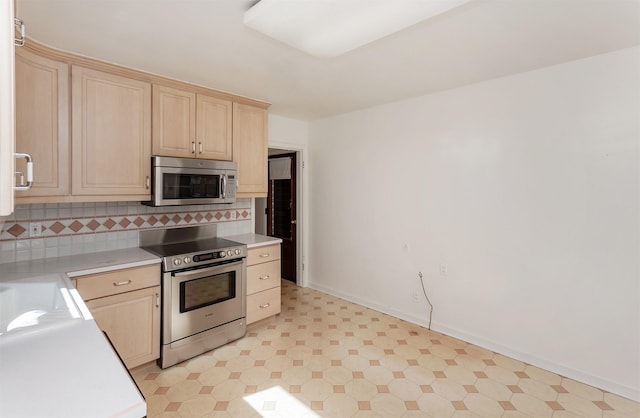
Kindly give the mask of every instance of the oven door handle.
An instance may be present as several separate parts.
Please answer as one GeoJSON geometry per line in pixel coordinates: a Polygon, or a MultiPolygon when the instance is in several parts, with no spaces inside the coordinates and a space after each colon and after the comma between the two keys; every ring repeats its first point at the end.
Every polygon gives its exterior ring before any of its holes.
{"type": "Polygon", "coordinates": [[[205,268],[192,270],[183,272],[178,272],[172,273],[174,277],[180,277],[200,275],[211,271],[218,270],[221,268],[242,264],[243,262],[241,259],[240,261],[224,264],[217,265],[205,268]]]}

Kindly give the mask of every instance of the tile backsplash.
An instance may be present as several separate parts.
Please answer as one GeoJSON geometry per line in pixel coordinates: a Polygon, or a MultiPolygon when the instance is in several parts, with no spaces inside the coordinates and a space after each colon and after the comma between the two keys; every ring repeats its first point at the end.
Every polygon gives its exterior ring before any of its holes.
{"type": "Polygon", "coordinates": [[[142,205],[138,202],[67,203],[16,205],[14,213],[4,218],[0,217],[0,263],[28,260],[127,248],[138,247],[140,230],[192,225],[216,224],[219,236],[251,232],[251,199],[239,199],[233,204],[163,207],[154,208],[142,205]]]}

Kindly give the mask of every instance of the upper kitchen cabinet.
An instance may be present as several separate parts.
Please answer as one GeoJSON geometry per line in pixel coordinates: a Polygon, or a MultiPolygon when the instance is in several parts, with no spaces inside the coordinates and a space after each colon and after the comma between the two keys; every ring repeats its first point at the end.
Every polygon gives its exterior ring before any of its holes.
{"type": "Polygon", "coordinates": [[[226,160],[230,161],[232,157],[232,102],[201,94],[197,94],[197,113],[196,136],[198,143],[198,157],[207,159],[226,160]]]}
{"type": "Polygon", "coordinates": [[[154,155],[177,157],[195,157],[196,148],[195,143],[196,106],[195,93],[158,85],[153,85],[153,116],[152,120],[153,130],[153,136],[152,151],[154,155]]]}
{"type": "Polygon", "coordinates": [[[238,198],[249,197],[267,197],[268,144],[267,131],[267,109],[238,103],[233,103],[233,159],[237,164],[237,194],[238,198]]]}
{"type": "MultiPolygon", "coordinates": [[[[33,187],[29,190],[16,192],[16,203],[30,203],[32,197],[49,196],[64,196],[69,194],[69,74],[67,63],[49,59],[29,52],[20,47],[16,52],[16,149],[20,152],[30,154],[35,162],[33,187]]],[[[19,159],[16,163],[16,171],[27,173],[26,164],[19,159]]]]}
{"type": "Polygon", "coordinates": [[[231,133],[232,119],[232,102],[207,95],[156,84],[153,85],[153,155],[198,158],[220,160],[232,160],[232,137],[231,133]]]}
{"type": "MultiPolygon", "coordinates": [[[[267,194],[267,114],[268,103],[233,95],[53,49],[29,40],[25,45],[12,56],[16,62],[16,82],[11,78],[10,86],[15,85],[17,93],[16,101],[3,99],[0,103],[2,120],[13,121],[13,106],[16,110],[18,152],[30,153],[34,161],[34,185],[30,191],[16,193],[18,203],[37,203],[150,200],[151,154],[233,161],[238,163],[238,197],[261,197],[267,194]]],[[[7,158],[4,172],[0,172],[0,193],[5,213],[11,213],[13,205],[13,158],[7,158]]],[[[2,155],[13,155],[13,125],[0,125],[2,155]]],[[[16,169],[27,172],[18,161],[16,169]]]]}
{"type": "Polygon", "coordinates": [[[148,200],[150,195],[151,117],[151,83],[83,67],[72,65],[72,195],[101,195],[122,196],[132,200],[148,200]]]}
{"type": "Polygon", "coordinates": [[[0,2],[0,216],[10,215],[14,208],[14,164],[15,138],[15,124],[14,53],[14,1],[0,2]]]}

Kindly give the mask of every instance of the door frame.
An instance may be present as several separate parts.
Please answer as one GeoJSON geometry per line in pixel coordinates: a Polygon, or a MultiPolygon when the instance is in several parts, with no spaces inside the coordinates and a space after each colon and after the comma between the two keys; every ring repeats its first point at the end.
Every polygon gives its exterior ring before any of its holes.
{"type": "MultiPolygon", "coordinates": [[[[297,278],[297,285],[303,287],[308,287],[309,280],[308,275],[309,268],[306,264],[308,259],[307,252],[309,245],[307,226],[307,219],[309,219],[308,191],[309,189],[307,172],[308,168],[307,162],[308,148],[307,144],[297,144],[270,140],[268,146],[279,150],[297,153],[296,182],[297,234],[296,238],[297,244],[296,254],[297,278]]],[[[252,216],[252,221],[251,230],[255,232],[255,216],[252,216]]],[[[252,213],[256,214],[255,207],[255,199],[252,199],[252,213]]]]}

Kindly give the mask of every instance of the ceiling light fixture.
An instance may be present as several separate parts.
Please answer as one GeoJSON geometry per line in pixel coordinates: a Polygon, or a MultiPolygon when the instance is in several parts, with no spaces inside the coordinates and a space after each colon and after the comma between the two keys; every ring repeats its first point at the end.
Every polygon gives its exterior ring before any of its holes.
{"type": "Polygon", "coordinates": [[[244,24],[277,40],[317,57],[334,57],[391,34],[463,4],[472,0],[261,0],[244,13],[244,24]]]}

